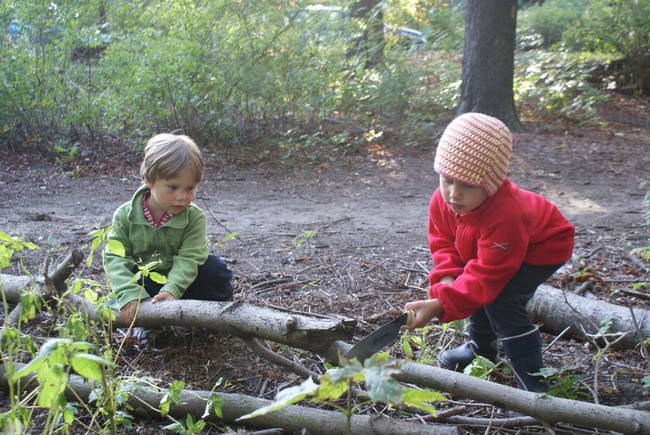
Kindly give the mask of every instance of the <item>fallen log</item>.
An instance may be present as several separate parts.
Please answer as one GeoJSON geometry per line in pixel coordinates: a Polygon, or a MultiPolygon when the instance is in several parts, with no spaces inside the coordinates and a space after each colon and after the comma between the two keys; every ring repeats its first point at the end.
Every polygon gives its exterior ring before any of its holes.
{"type": "Polygon", "coordinates": [[[650,336],[650,313],[647,309],[625,307],[581,296],[545,285],[541,285],[528,305],[528,309],[534,322],[542,324],[541,329],[554,334],[558,334],[569,326],[568,335],[581,341],[587,340],[585,333],[594,334],[598,332],[602,321],[608,320],[612,321],[609,333],[615,333],[628,334],[617,343],[617,347],[633,348],[650,336]]]}
{"type": "MultiPolygon", "coordinates": [[[[536,418],[544,423],[553,424],[562,422],[586,427],[611,430],[628,434],[650,434],[650,412],[624,408],[603,406],[580,401],[558,398],[539,393],[534,393],[476,378],[457,372],[426,365],[398,360],[400,364],[400,373],[394,376],[396,380],[406,383],[450,393],[456,397],[469,399],[492,404],[496,407],[517,411],[536,418]]],[[[338,361],[338,355],[346,352],[352,346],[343,342],[336,342],[326,356],[331,361],[338,361]]]]}
{"type": "MultiPolygon", "coordinates": [[[[230,424],[243,425],[256,428],[267,428],[280,427],[292,433],[297,433],[303,430],[315,435],[327,435],[345,433],[346,419],[343,413],[295,405],[290,405],[280,410],[242,422],[237,422],[238,418],[265,406],[271,405],[272,401],[239,394],[217,392],[223,400],[222,419],[211,413],[204,419],[208,421],[230,424]]],[[[351,419],[351,433],[358,435],[426,434],[455,435],[460,432],[454,426],[438,424],[423,424],[398,420],[379,415],[354,415],[351,419]]],[[[211,394],[209,391],[186,391],[180,394],[180,402],[171,405],[169,415],[182,420],[189,414],[196,420],[202,418],[211,394]]],[[[136,411],[161,418],[158,408],[167,391],[148,388],[135,384],[130,388],[125,388],[131,391],[128,402],[136,411]]],[[[79,375],[69,375],[66,393],[69,400],[74,401],[81,400],[87,403],[92,389],[79,375]]],[[[0,378],[5,389],[7,380],[4,366],[0,364],[0,378]]],[[[24,381],[23,388],[37,386],[35,382],[24,381]]],[[[23,366],[17,365],[16,370],[23,366]]]]}
{"type": "MultiPolygon", "coordinates": [[[[333,341],[351,337],[355,319],[344,318],[335,320],[331,317],[289,311],[274,307],[264,307],[238,302],[185,301],[167,301],[154,305],[145,300],[141,305],[135,326],[152,327],[170,325],[203,327],[243,337],[254,336],[321,353],[326,352],[333,341]]],[[[585,333],[596,333],[602,321],[612,320],[609,333],[628,334],[617,343],[618,347],[633,348],[650,335],[650,312],[643,308],[632,309],[562,291],[542,284],[528,306],[533,321],[541,324],[544,331],[556,334],[570,327],[568,334],[576,339],[585,340],[585,333]]],[[[0,274],[0,289],[10,302],[18,302],[21,291],[29,287],[30,277],[0,274]]],[[[79,297],[74,302],[79,310],[94,316],[94,307],[79,297]]],[[[115,326],[125,326],[118,317],[115,326]]]]}
{"type": "MultiPolygon", "coordinates": [[[[244,338],[255,337],[272,341],[321,354],[327,351],[332,342],[339,340],[350,340],[354,332],[353,327],[357,321],[353,319],[290,311],[278,307],[253,305],[241,301],[229,302],[221,302],[190,300],[173,300],[154,304],[149,301],[142,301],[134,325],[143,327],[180,326],[205,328],[244,338]]],[[[29,277],[0,274],[0,289],[10,302],[18,302],[21,293],[30,283],[29,277]]],[[[77,295],[71,294],[67,297],[77,311],[84,312],[90,319],[98,321],[95,306],[77,295]]],[[[120,321],[119,315],[113,326],[129,326],[120,321]]]]}

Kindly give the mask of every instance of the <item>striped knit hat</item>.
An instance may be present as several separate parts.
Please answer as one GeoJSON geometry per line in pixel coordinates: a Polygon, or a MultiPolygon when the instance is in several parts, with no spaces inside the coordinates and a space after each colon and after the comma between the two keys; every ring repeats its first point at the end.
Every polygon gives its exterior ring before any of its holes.
{"type": "Polygon", "coordinates": [[[506,177],[512,150],[512,136],[506,125],[496,118],[479,113],[465,113],[452,121],[444,131],[437,147],[434,164],[434,168],[437,173],[470,185],[483,187],[489,196],[493,195],[501,185],[506,177]]]}

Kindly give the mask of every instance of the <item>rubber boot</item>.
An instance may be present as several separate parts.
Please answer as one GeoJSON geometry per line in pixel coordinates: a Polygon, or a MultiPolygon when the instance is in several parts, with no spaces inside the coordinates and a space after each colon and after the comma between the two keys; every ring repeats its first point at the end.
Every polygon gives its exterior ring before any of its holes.
{"type": "Polygon", "coordinates": [[[543,376],[534,374],[539,372],[543,367],[543,363],[541,350],[542,342],[538,327],[521,335],[507,337],[500,340],[504,351],[509,360],[517,380],[517,387],[520,389],[539,393],[548,391],[548,387],[544,380],[543,376]]]}
{"type": "Polygon", "coordinates": [[[467,342],[453,349],[443,351],[439,356],[438,360],[441,367],[447,369],[461,372],[478,356],[484,357],[494,362],[497,356],[496,337],[492,332],[486,333],[478,333],[470,330],[470,340],[467,342]]]}

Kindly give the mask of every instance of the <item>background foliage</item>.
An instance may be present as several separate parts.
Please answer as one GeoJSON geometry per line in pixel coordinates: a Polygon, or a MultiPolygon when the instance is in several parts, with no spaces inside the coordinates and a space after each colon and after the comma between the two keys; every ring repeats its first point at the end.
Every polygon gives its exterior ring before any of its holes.
{"type": "MultiPolygon", "coordinates": [[[[60,152],[73,152],[78,141],[94,143],[106,135],[137,143],[159,131],[183,130],[205,144],[235,147],[294,139],[291,132],[318,132],[326,121],[345,127],[356,123],[369,130],[381,122],[402,129],[407,143],[430,133],[438,114],[453,109],[458,99],[465,1],[390,0],[382,3],[386,25],[419,28],[428,40],[418,51],[387,31],[384,63],[372,69],[366,68],[364,55],[350,55],[350,51],[365,25],[344,15],[351,2],[335,1],[328,4],[343,8],[338,12],[305,12],[309,1],[164,0],[160,1],[92,0],[84,2],[63,2],[6,0],[0,4],[0,57],[4,65],[0,74],[0,147],[39,146],[60,152]]],[[[523,4],[519,19],[516,88],[518,105],[532,104],[533,112],[586,119],[602,94],[588,81],[596,67],[623,58],[627,83],[612,81],[612,86],[643,86],[642,72],[650,58],[650,4],[634,0],[548,0],[540,7],[523,4]]]]}

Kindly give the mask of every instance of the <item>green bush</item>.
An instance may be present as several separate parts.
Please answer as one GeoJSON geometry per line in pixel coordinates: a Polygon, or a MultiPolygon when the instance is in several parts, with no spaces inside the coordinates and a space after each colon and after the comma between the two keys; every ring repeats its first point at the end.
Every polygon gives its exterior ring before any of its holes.
{"type": "Polygon", "coordinates": [[[581,122],[594,124],[599,122],[596,110],[597,104],[605,100],[607,96],[588,82],[592,72],[596,67],[596,63],[581,55],[562,52],[527,51],[516,57],[514,91],[520,106],[525,105],[532,107],[534,113],[539,116],[550,117],[564,116],[581,122]]]}
{"type": "Polygon", "coordinates": [[[518,15],[517,30],[517,44],[520,49],[541,48],[547,49],[559,44],[565,31],[581,24],[582,16],[589,0],[547,0],[541,5],[533,5],[520,11],[518,15]]]}
{"type": "Polygon", "coordinates": [[[627,84],[637,90],[650,91],[650,24],[650,3],[646,0],[591,0],[586,10],[579,26],[575,26],[565,34],[565,39],[569,47],[603,53],[608,53],[623,58],[621,75],[626,76],[627,84]]]}

